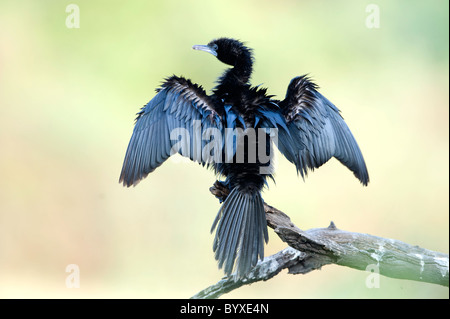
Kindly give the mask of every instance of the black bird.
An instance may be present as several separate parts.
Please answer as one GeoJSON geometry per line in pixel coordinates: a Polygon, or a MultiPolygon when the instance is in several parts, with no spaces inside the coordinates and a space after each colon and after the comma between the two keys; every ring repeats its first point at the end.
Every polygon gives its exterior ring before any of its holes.
{"type": "Polygon", "coordinates": [[[252,50],[236,39],[219,38],[206,45],[195,45],[192,49],[205,51],[212,54],[220,61],[231,66],[220,78],[211,95],[207,94],[202,87],[182,77],[172,76],[166,79],[153,99],[145,105],[137,115],[134,130],[126,152],[120,179],[125,187],[135,185],[164,162],[168,157],[177,152],[213,169],[217,175],[227,177],[222,183],[229,188],[230,194],[223,203],[213,223],[211,232],[216,231],[213,247],[220,268],[228,275],[233,274],[235,279],[244,278],[264,254],[264,242],[269,241],[261,191],[269,178],[273,179],[270,161],[272,142],[278,138],[278,148],[285,157],[296,166],[297,171],[303,177],[329,160],[334,157],[351,170],[364,186],[368,184],[369,177],[361,151],[337,108],[317,90],[317,86],[306,76],[295,77],[289,84],[285,99],[280,101],[267,94],[264,88],[252,87],[249,82],[252,71],[253,59],[252,50]]]}

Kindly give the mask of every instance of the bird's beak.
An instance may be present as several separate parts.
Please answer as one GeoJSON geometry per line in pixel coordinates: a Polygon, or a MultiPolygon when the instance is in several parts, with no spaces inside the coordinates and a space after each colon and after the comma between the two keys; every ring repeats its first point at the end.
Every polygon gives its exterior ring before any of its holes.
{"type": "Polygon", "coordinates": [[[207,45],[194,45],[192,48],[195,50],[199,50],[207,52],[217,57],[217,52],[209,46],[207,45]]]}

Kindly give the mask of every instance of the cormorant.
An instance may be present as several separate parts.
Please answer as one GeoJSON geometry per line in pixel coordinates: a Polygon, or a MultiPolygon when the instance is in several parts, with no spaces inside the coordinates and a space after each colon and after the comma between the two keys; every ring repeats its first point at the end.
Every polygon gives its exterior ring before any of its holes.
{"type": "Polygon", "coordinates": [[[218,84],[209,95],[198,85],[183,77],[173,76],[166,79],[153,98],[137,114],[134,130],[127,149],[119,181],[128,187],[135,185],[162,164],[168,157],[177,152],[213,169],[216,174],[227,178],[222,182],[231,191],[221,206],[213,223],[211,233],[216,229],[213,247],[219,268],[223,267],[226,275],[233,275],[235,279],[243,278],[264,255],[264,242],[269,241],[261,191],[269,178],[273,179],[270,161],[272,150],[271,145],[275,143],[284,156],[296,166],[297,172],[303,177],[329,160],[334,157],[351,170],[364,186],[368,184],[369,178],[362,154],[352,134],[335,106],[317,90],[317,86],[305,75],[291,79],[284,100],[280,101],[267,94],[264,88],[252,87],[249,82],[252,71],[253,59],[252,50],[239,41],[231,38],[218,38],[205,45],[194,45],[193,49],[209,52],[220,61],[231,66],[218,80],[218,84]]]}

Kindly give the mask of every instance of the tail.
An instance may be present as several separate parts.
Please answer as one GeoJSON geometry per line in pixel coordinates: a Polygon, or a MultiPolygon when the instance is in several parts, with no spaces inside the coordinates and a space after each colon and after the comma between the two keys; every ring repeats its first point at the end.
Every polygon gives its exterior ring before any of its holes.
{"type": "Polygon", "coordinates": [[[219,268],[224,267],[225,274],[230,275],[235,268],[235,279],[243,278],[256,264],[259,258],[263,260],[264,254],[264,244],[263,239],[267,244],[268,240],[267,223],[264,208],[264,203],[259,189],[253,188],[240,189],[237,185],[227,197],[220,209],[211,228],[212,233],[217,226],[213,247],[219,268]]]}

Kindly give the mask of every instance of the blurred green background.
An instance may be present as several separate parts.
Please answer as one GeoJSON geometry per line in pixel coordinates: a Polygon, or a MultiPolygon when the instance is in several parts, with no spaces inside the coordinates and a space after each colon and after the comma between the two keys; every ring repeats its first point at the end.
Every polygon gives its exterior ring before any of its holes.
{"type": "MultiPolygon", "coordinates": [[[[179,158],[170,159],[135,188],[125,189],[117,181],[137,110],[151,98],[164,77],[174,74],[186,76],[210,90],[225,67],[211,56],[191,49],[192,44],[204,44],[217,37],[226,36],[241,39],[254,49],[256,61],[252,83],[269,87],[269,93],[283,97],[291,77],[307,73],[320,85],[322,93],[338,106],[360,145],[369,168],[371,182],[367,188],[362,187],[349,171],[334,159],[313,173],[304,182],[296,174],[295,167],[277,155],[276,180],[263,195],[268,203],[286,212],[301,229],[326,227],[332,219],[338,228],[397,239],[433,250],[449,253],[449,146],[448,1],[255,1],[9,1],[0,1],[0,298],[110,298],[187,298],[222,278],[213,256],[210,227],[220,204],[207,190],[215,180],[213,173],[179,158]],[[77,264],[80,268],[80,289],[68,289],[65,284],[67,264],[77,264]],[[80,28],[66,28],[66,5],[76,3],[80,10],[80,28]],[[366,6],[376,2],[380,10],[380,28],[368,28],[366,6]]],[[[327,266],[310,274],[293,276],[283,273],[268,281],[241,288],[224,297],[237,298],[449,298],[448,288],[427,284],[381,277],[379,288],[368,289],[365,284],[368,273],[338,266],[327,266]]],[[[270,229],[270,241],[265,251],[268,256],[286,247],[270,229]]]]}

